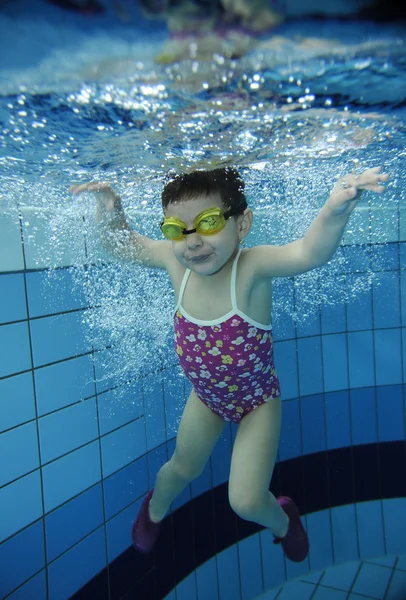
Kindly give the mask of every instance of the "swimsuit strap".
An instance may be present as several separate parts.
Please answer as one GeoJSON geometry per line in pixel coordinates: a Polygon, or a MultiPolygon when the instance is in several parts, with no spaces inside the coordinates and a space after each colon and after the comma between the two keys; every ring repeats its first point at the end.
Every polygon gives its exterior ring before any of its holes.
{"type": "Polygon", "coordinates": [[[177,311],[181,304],[183,299],[184,292],[188,279],[190,275],[191,271],[190,269],[186,269],[181,283],[178,300],[175,310],[175,312],[177,311]]]}
{"type": "Polygon", "coordinates": [[[230,286],[230,292],[232,307],[233,311],[237,313],[238,309],[236,297],[236,281],[237,269],[237,265],[242,249],[240,248],[235,259],[233,263],[231,275],[230,286]]]}

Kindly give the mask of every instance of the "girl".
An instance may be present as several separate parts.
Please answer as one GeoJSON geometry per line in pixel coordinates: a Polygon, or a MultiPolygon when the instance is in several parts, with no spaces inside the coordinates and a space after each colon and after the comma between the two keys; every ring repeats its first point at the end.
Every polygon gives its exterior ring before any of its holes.
{"type": "Polygon", "coordinates": [[[281,402],[279,384],[274,365],[271,325],[272,278],[296,275],[321,266],[331,259],[340,241],[349,218],[365,189],[381,193],[388,178],[379,167],[365,170],[360,176],[349,174],[338,181],[325,204],[302,238],[282,246],[263,245],[243,250],[239,247],[251,229],[254,214],[247,206],[243,182],[235,169],[223,168],[210,171],[198,171],[178,176],[165,187],[162,194],[163,216],[161,230],[166,240],[156,241],[130,230],[119,197],[107,184],[92,183],[71,187],[74,195],[86,191],[97,192],[97,220],[101,229],[104,245],[117,257],[157,268],[166,269],[173,284],[177,300],[174,319],[175,350],[185,374],[193,384],[181,419],[173,456],[159,471],[154,488],[146,496],[132,530],[134,547],[142,552],[150,552],[157,541],[161,522],[173,501],[188,483],[200,475],[227,421],[239,423],[233,449],[229,480],[229,502],[239,516],[269,528],[289,559],[298,563],[306,558],[310,546],[295,503],[288,497],[275,498],[268,490],[277,454],[281,422],[281,402]]]}

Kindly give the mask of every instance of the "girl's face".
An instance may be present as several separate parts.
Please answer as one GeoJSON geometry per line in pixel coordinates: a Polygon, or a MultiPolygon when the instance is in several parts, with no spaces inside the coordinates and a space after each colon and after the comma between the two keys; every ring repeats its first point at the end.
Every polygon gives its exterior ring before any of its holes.
{"type": "MultiPolygon", "coordinates": [[[[186,235],[183,240],[172,242],[175,256],[182,265],[200,275],[205,276],[213,275],[221,270],[235,254],[240,242],[247,234],[250,228],[252,220],[252,212],[247,208],[243,214],[229,218],[221,231],[212,235],[201,235],[196,232],[186,235]]],[[[176,217],[186,223],[188,229],[193,229],[193,224],[195,217],[205,210],[214,207],[218,207],[225,210],[220,197],[216,195],[199,197],[195,199],[173,203],[168,206],[165,211],[165,217],[176,217]]]]}

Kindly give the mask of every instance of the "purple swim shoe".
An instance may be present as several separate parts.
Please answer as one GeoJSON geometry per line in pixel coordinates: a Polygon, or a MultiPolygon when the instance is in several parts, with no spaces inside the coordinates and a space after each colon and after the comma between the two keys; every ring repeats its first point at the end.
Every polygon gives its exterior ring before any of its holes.
{"type": "Polygon", "coordinates": [[[154,523],[156,522],[151,521],[149,513],[149,504],[153,493],[153,489],[148,492],[148,493],[144,499],[137,517],[132,528],[132,539],[134,547],[139,552],[146,554],[152,551],[159,535],[161,522],[154,523]]]}
{"type": "Polygon", "coordinates": [[[309,550],[309,543],[307,534],[301,522],[299,510],[294,502],[288,497],[281,496],[277,498],[277,500],[281,507],[289,518],[289,526],[286,535],[282,538],[275,537],[274,544],[279,544],[280,542],[287,557],[294,562],[302,562],[307,557],[309,550]]]}

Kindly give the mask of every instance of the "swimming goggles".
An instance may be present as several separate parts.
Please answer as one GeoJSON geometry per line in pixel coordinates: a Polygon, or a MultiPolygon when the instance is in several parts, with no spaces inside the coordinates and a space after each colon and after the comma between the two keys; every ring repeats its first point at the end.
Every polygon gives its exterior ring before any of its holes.
{"type": "Polygon", "coordinates": [[[164,218],[160,225],[161,231],[166,238],[173,241],[179,241],[184,239],[186,235],[194,233],[207,236],[215,234],[219,232],[225,227],[227,219],[242,212],[241,206],[224,212],[221,208],[216,207],[212,207],[198,214],[194,220],[193,225],[195,228],[188,230],[185,222],[175,217],[168,217],[164,218]]]}

